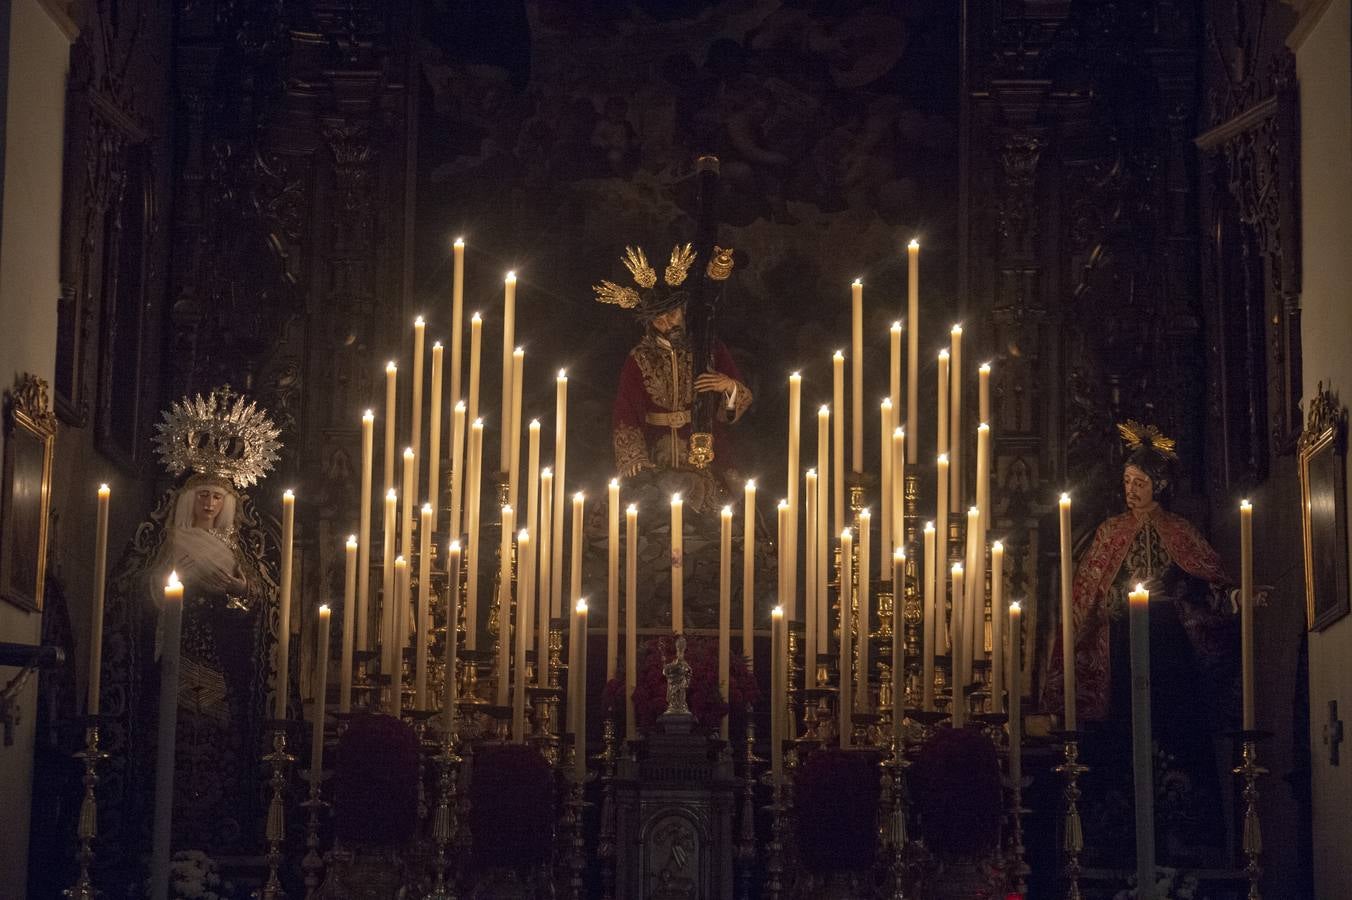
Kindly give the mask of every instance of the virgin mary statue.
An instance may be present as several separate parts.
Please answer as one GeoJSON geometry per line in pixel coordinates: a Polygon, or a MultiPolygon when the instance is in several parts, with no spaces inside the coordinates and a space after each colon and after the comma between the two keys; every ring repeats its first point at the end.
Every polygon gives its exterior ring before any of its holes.
{"type": "Polygon", "coordinates": [[[122,808],[112,831],[125,855],[134,858],[147,833],[147,808],[153,756],[161,638],[160,611],[166,576],[174,570],[185,586],[175,761],[174,850],[200,849],[214,856],[244,856],[259,848],[263,821],[258,767],[267,699],[276,676],[271,670],[278,625],[274,529],[263,525],[243,489],[267,474],[277,457],[277,429],[262,411],[227,387],[175,403],[158,426],[157,451],[170,474],[178,478],[140,528],[110,581],[103,706],[114,719],[109,726],[112,739],[126,746],[113,749],[113,758],[128,761],[113,774],[111,792],[122,808]]]}

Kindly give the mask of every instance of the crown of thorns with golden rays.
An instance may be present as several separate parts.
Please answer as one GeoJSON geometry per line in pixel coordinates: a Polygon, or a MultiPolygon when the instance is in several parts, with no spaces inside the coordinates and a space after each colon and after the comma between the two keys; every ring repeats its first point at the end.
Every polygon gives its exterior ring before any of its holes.
{"type": "Polygon", "coordinates": [[[1143,425],[1132,418],[1127,421],[1116,426],[1125,444],[1128,451],[1134,451],[1143,446],[1148,446],[1171,458],[1175,456],[1176,441],[1163,435],[1155,425],[1143,425]]]}

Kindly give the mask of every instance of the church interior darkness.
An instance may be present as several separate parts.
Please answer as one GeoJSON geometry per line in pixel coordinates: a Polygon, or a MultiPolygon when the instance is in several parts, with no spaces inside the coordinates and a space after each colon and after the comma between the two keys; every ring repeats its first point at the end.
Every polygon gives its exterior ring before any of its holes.
{"type": "Polygon", "coordinates": [[[1342,743],[1352,700],[1346,405],[1352,389],[1352,0],[0,0],[0,810],[0,898],[124,898],[1031,898],[1193,900],[1352,897],[1352,767],[1342,743]]]}

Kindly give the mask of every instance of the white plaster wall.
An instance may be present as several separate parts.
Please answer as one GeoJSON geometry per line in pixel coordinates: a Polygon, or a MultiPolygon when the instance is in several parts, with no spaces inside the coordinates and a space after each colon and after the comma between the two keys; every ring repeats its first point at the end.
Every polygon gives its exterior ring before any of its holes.
{"type": "MultiPolygon", "coordinates": [[[[1320,382],[1336,392],[1344,405],[1352,403],[1352,258],[1348,243],[1352,230],[1352,53],[1349,46],[1352,0],[1332,0],[1296,50],[1300,87],[1303,280],[1302,301],[1303,378],[1307,402],[1320,382]]],[[[1317,898],[1352,897],[1352,745],[1344,743],[1341,766],[1330,765],[1323,737],[1328,701],[1334,699],[1352,737],[1352,616],[1310,636],[1309,649],[1313,779],[1314,872],[1317,898]]]]}
{"type": "MultiPolygon", "coordinates": [[[[9,388],[18,373],[30,372],[52,382],[56,339],[64,109],[69,43],[65,34],[37,0],[14,0],[10,6],[9,73],[4,163],[3,229],[0,233],[0,387],[9,388]]],[[[34,732],[35,678],[24,693],[21,722],[12,747],[0,747],[0,808],[5,814],[4,834],[0,841],[0,900],[25,897],[34,732]]],[[[40,616],[0,602],[0,640],[33,643],[40,637],[40,616]]],[[[0,679],[7,682],[14,670],[0,669],[0,679]]]]}

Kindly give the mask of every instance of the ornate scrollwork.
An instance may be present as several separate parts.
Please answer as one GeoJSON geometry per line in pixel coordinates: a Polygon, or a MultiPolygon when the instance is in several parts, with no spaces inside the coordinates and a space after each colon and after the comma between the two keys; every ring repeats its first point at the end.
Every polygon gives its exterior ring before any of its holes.
{"type": "Polygon", "coordinates": [[[1303,450],[1331,430],[1339,436],[1345,431],[1348,416],[1347,409],[1340,404],[1337,396],[1320,382],[1315,393],[1309,402],[1305,428],[1299,440],[1299,448],[1303,450]]]}
{"type": "Polygon", "coordinates": [[[12,410],[26,417],[39,430],[47,434],[55,434],[56,426],[56,418],[51,409],[48,398],[48,384],[44,379],[29,373],[24,373],[19,378],[11,393],[12,410]]]}

